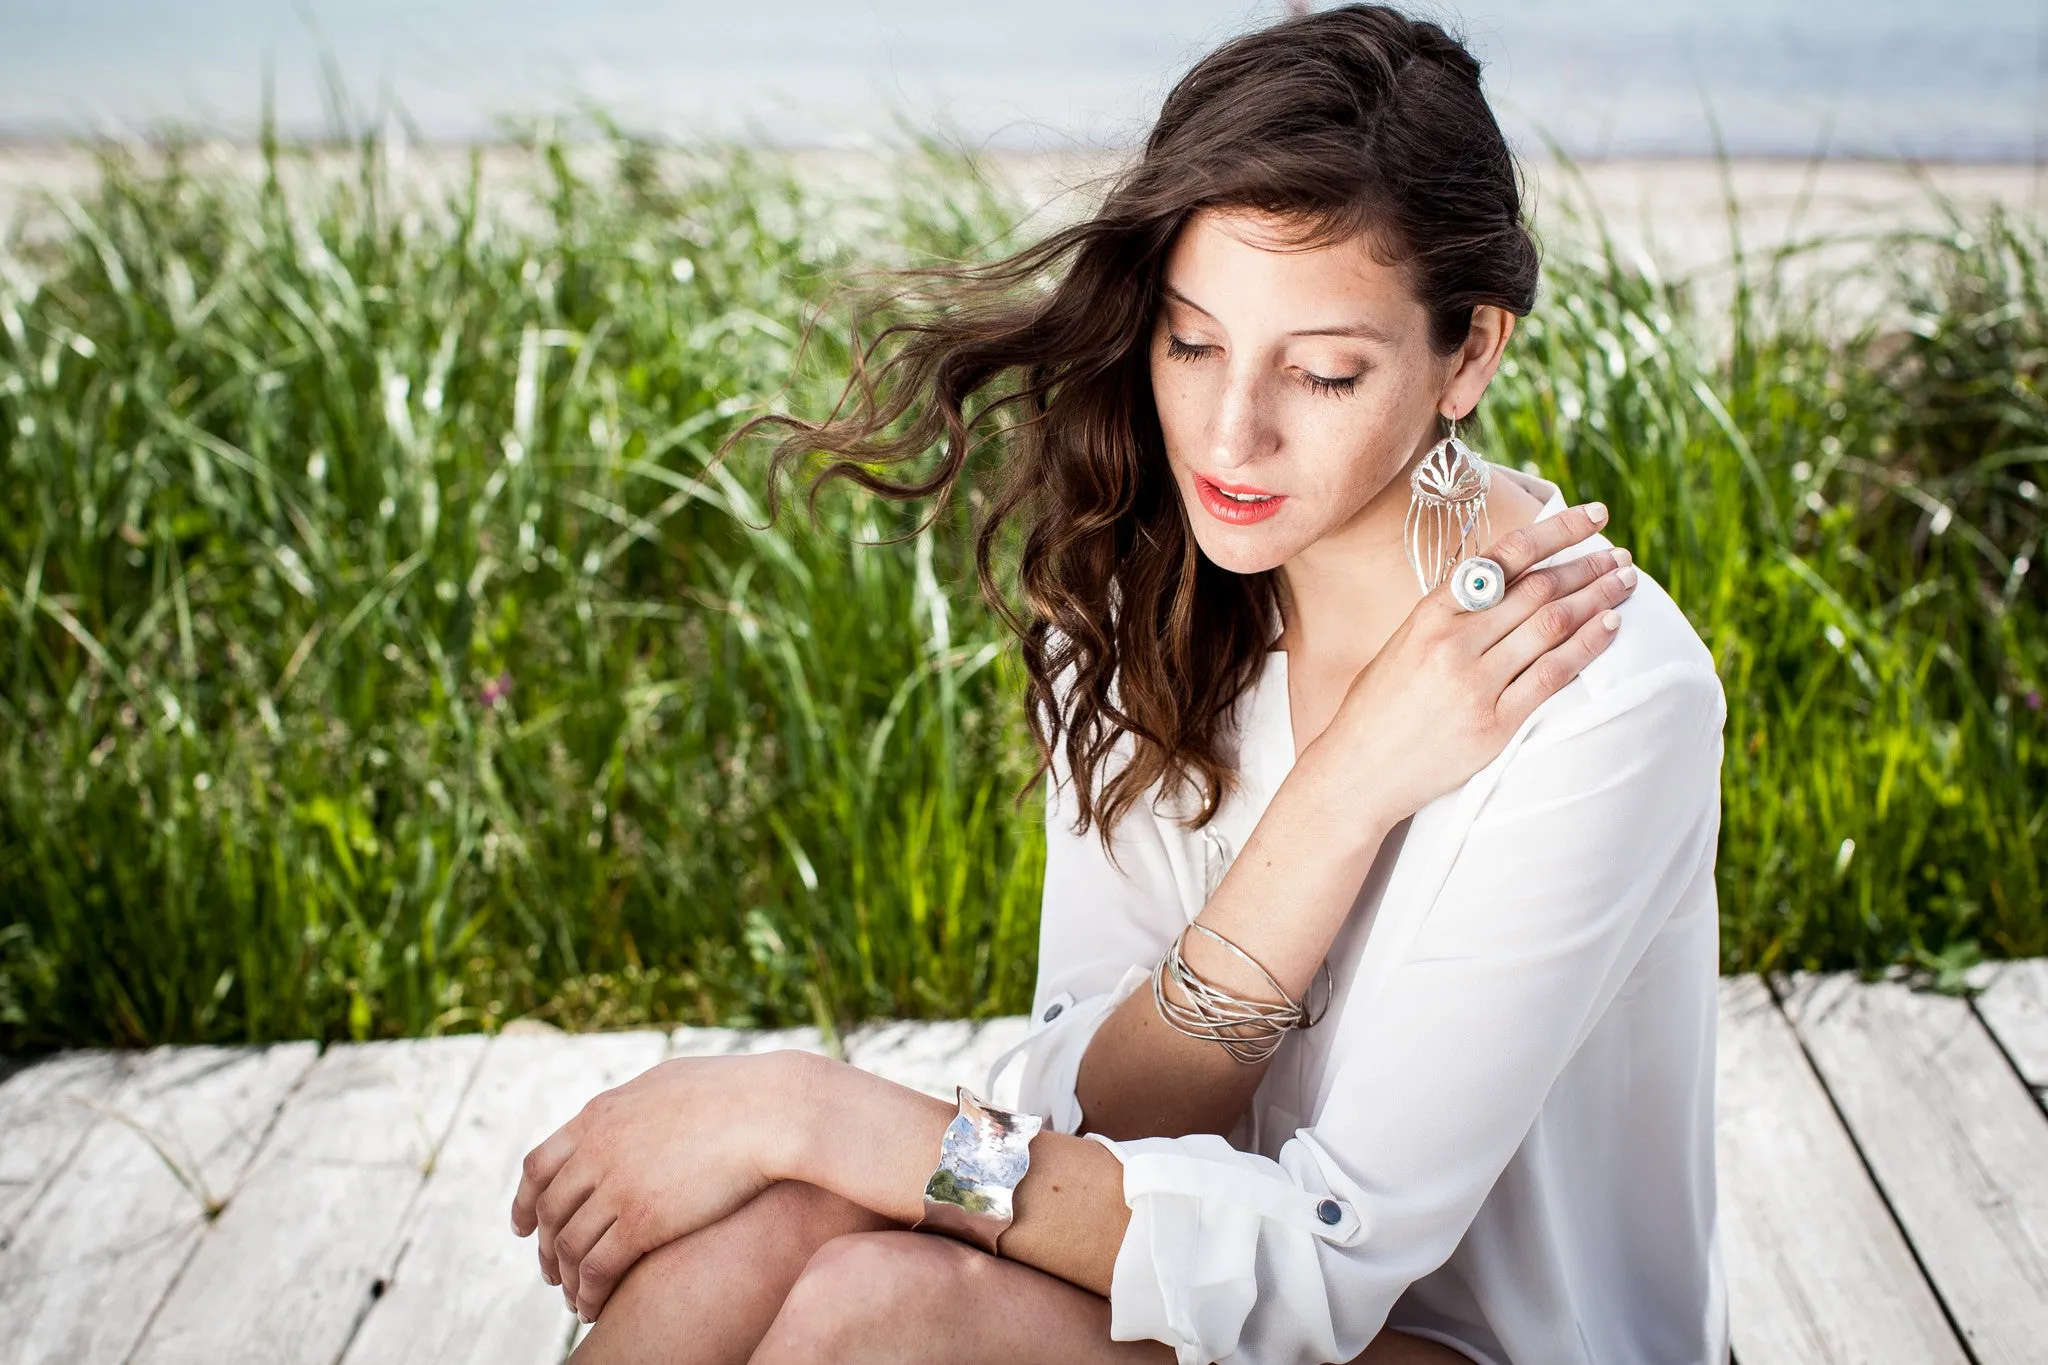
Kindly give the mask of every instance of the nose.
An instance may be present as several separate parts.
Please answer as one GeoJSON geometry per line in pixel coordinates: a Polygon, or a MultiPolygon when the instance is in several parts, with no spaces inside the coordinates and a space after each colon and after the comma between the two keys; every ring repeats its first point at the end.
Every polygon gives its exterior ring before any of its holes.
{"type": "Polygon", "coordinates": [[[1246,465],[1271,452],[1277,444],[1277,433],[1271,422],[1268,405],[1259,374],[1249,368],[1233,365],[1227,374],[1214,411],[1210,443],[1212,464],[1219,470],[1235,469],[1246,465]]]}

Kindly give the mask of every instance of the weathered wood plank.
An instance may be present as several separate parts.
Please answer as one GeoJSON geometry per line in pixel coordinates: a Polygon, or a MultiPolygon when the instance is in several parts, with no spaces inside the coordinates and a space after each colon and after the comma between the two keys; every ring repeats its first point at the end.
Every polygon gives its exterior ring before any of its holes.
{"type": "Polygon", "coordinates": [[[0,1360],[8,1365],[53,1362],[75,1365],[124,1361],[217,1209],[232,1192],[288,1094],[315,1059],[317,1045],[303,1043],[264,1048],[164,1047],[138,1057],[75,1155],[20,1224],[0,1262],[0,1360]]]}
{"type": "Polygon", "coordinates": [[[100,1116],[96,1106],[111,1096],[133,1067],[133,1054],[96,1050],[82,1050],[58,1055],[15,1072],[0,1088],[0,1253],[8,1249],[14,1231],[44,1192],[51,1178],[70,1160],[100,1116]]]}
{"type": "Polygon", "coordinates": [[[509,1212],[524,1155],[600,1091],[622,1083],[660,1061],[668,1045],[664,1033],[650,1031],[585,1035],[502,1036],[492,1041],[431,1174],[408,1219],[388,1287],[370,1311],[345,1358],[349,1365],[538,1365],[558,1361],[575,1321],[558,1290],[540,1278],[532,1239],[518,1239],[510,1231],[509,1212]]]}
{"type": "Polygon", "coordinates": [[[715,1027],[684,1027],[676,1029],[671,1036],[670,1055],[681,1057],[741,1054],[750,1055],[785,1049],[791,1049],[826,1055],[828,1051],[821,1030],[813,1025],[779,1029],[762,1030],[715,1027]]]}
{"type": "Polygon", "coordinates": [[[846,1042],[847,1061],[902,1084],[953,1102],[956,1085],[965,1085],[984,1098],[993,1098],[985,1093],[988,1067],[1005,1049],[1027,1035],[1029,1020],[1021,1016],[984,1021],[898,1021],[866,1025],[849,1033],[846,1042]]]}
{"type": "Polygon", "coordinates": [[[1718,1054],[1717,1128],[1720,1232],[1736,1352],[1745,1365],[1963,1365],[1967,1359],[1789,1026],[1759,978],[1752,975],[1722,980],[1718,1054]]]}
{"type": "Polygon", "coordinates": [[[1988,983],[1974,1002],[1977,1011],[2040,1101],[2048,1106],[2048,958],[1990,964],[1988,983]]]}
{"type": "Polygon", "coordinates": [[[1784,1006],[1915,1251],[1979,1365],[2039,1365],[2048,1335],[2048,1121],[1965,1000],[1910,989],[1898,979],[1866,984],[1845,973],[1795,976],[1788,986],[1784,1006]]]}
{"type": "Polygon", "coordinates": [[[331,1047],[318,1059],[280,1115],[245,1182],[201,1242],[131,1359],[138,1365],[298,1365],[330,1365],[339,1359],[391,1266],[399,1231],[481,1057],[485,1039],[474,1036],[331,1047]]]}

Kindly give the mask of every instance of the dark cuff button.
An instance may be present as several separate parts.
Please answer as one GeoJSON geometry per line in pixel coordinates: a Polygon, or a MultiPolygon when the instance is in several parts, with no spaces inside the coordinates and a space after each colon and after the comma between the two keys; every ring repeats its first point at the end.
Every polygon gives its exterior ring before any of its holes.
{"type": "Polygon", "coordinates": [[[1335,1199],[1324,1199],[1317,1204],[1315,1212],[1319,1220],[1327,1225],[1334,1226],[1341,1222],[1343,1217],[1343,1208],[1335,1199]]]}
{"type": "Polygon", "coordinates": [[[1045,1011],[1042,1017],[1045,1022],[1050,1022],[1057,1018],[1063,1011],[1063,1005],[1059,1003],[1052,1003],[1045,1011]]]}

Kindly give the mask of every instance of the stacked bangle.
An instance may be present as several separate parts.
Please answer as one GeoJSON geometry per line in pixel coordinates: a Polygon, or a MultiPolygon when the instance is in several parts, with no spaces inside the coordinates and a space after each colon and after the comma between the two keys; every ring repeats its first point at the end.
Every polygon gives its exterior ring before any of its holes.
{"type": "Polygon", "coordinates": [[[1288,1030],[1313,1026],[1326,1011],[1332,988],[1327,960],[1318,970],[1324,985],[1322,1004],[1311,1013],[1304,1000],[1296,1001],[1261,964],[1229,939],[1200,923],[1190,922],[1175,939],[1151,976],[1155,1007],[1166,1024],[1187,1036],[1218,1043],[1239,1063],[1254,1064],[1268,1059],[1279,1046],[1288,1030]],[[1188,931],[1198,931],[1225,948],[1257,972],[1280,1002],[1250,999],[1230,994],[1201,977],[1186,962],[1182,951],[1188,931]],[[1185,998],[1185,1004],[1169,999],[1164,985],[1170,977],[1185,998]]]}

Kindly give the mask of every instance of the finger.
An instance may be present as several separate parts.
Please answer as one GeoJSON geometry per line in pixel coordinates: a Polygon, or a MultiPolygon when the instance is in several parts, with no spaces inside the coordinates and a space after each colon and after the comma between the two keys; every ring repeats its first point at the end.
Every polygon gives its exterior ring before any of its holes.
{"type": "Polygon", "coordinates": [[[526,1154],[522,1164],[522,1177],[512,1205],[512,1224],[516,1235],[523,1237],[533,1232],[537,1224],[536,1207],[538,1199],[576,1148],[580,1134],[580,1120],[572,1120],[526,1154]]]}
{"type": "Polygon", "coordinates": [[[1620,625],[1621,613],[1610,607],[1595,614],[1564,643],[1540,656],[1504,690],[1496,712],[1502,724],[1516,730],[1538,706],[1579,674],[1585,666],[1608,647],[1620,625]]]}
{"type": "Polygon", "coordinates": [[[572,1307],[577,1304],[584,1271],[584,1260],[616,1219],[609,1200],[600,1193],[592,1193],[555,1235],[555,1269],[561,1272],[561,1289],[572,1307]]]}
{"type": "Polygon", "coordinates": [[[1542,605],[1500,639],[1482,658],[1482,673],[1492,681],[1498,693],[1543,655],[1565,643],[1589,620],[1603,610],[1618,605],[1631,597],[1640,578],[1639,571],[1631,564],[1597,576],[1577,590],[1542,605]]]}
{"type": "Polygon", "coordinates": [[[615,1288],[639,1257],[639,1252],[634,1248],[622,1221],[615,1221],[583,1259],[579,1280],[578,1308],[581,1316],[590,1322],[596,1320],[615,1288]]]}
{"type": "Polygon", "coordinates": [[[543,1275],[550,1284],[560,1285],[561,1281],[556,1245],[559,1232],[576,1213],[594,1190],[596,1182],[594,1169],[587,1163],[572,1160],[564,1164],[537,1202],[538,1230],[537,1249],[543,1275]]]}
{"type": "Polygon", "coordinates": [[[616,1216],[606,1200],[593,1196],[585,1201],[556,1236],[554,1248],[562,1288],[572,1307],[580,1307],[583,1263],[588,1253],[613,1226],[616,1216]]]}
{"type": "Polygon", "coordinates": [[[1508,582],[1555,553],[1596,533],[1606,524],[1607,511],[1603,503],[1591,502],[1569,507],[1553,516],[1545,517],[1501,537],[1481,553],[1501,564],[1508,582]]]}
{"type": "MultiPolygon", "coordinates": [[[[1524,574],[1509,585],[1504,599],[1493,608],[1466,614],[1474,618],[1466,627],[1480,652],[1492,649],[1549,604],[1564,600],[1619,568],[1632,563],[1632,554],[1623,547],[1612,547],[1593,551],[1524,574]]],[[[1574,628],[1583,619],[1582,615],[1571,623],[1574,628]]],[[[1501,678],[1503,686],[1512,671],[1501,678]]]]}

